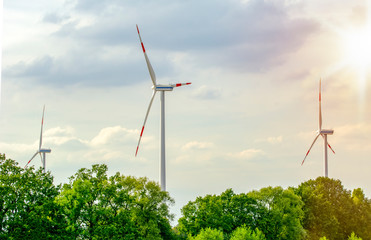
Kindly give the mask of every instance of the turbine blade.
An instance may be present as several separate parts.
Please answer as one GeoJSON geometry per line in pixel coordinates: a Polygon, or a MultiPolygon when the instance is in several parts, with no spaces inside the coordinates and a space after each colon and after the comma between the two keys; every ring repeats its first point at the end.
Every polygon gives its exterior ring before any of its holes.
{"type": "Polygon", "coordinates": [[[153,93],[147,110],[144,121],[141,131],[140,136],[138,142],[136,151],[135,155],[136,157],[139,149],[139,147],[143,133],[146,122],[150,111],[153,100],[155,96],[156,92],[157,91],[153,90],[153,93]]]}
{"type": "Polygon", "coordinates": [[[335,152],[332,148],[328,142],[328,146],[335,155],[335,152]]]}
{"type": "Polygon", "coordinates": [[[319,85],[319,132],[321,131],[322,127],[322,120],[321,105],[321,80],[320,78],[319,85]]]}
{"type": "Polygon", "coordinates": [[[35,157],[39,152],[38,150],[27,163],[24,168],[26,168],[29,164],[35,157]]]}
{"type": "Polygon", "coordinates": [[[302,166],[311,149],[316,141],[320,134],[321,133],[318,133],[311,145],[307,153],[306,154],[306,155],[301,164],[302,166]]]}
{"type": "Polygon", "coordinates": [[[335,155],[335,152],[329,143],[328,142],[328,146],[335,155]]]}
{"type": "Polygon", "coordinates": [[[41,126],[40,140],[39,143],[39,151],[41,149],[42,143],[43,128],[44,116],[45,106],[44,104],[42,117],[41,126]]]}
{"type": "Polygon", "coordinates": [[[142,48],[145,58],[147,65],[150,75],[152,81],[154,86],[156,86],[156,77],[153,69],[146,53],[146,51],[143,43],[141,38],[139,30],[138,25],[136,25],[138,34],[141,44],[142,48]]]}
{"type": "Polygon", "coordinates": [[[190,83],[192,82],[188,82],[186,83],[181,83],[171,84],[172,87],[178,87],[188,85],[192,84],[190,83]]]}

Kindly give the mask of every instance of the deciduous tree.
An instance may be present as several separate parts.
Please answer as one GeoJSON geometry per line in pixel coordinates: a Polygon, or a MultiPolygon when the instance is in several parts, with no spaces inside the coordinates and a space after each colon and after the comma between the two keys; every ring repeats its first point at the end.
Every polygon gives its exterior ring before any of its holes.
{"type": "Polygon", "coordinates": [[[18,166],[18,163],[9,159],[5,160],[5,155],[2,155],[0,161],[0,239],[68,239],[68,235],[66,235],[65,229],[67,225],[60,207],[55,201],[55,199],[59,193],[59,187],[53,184],[53,178],[49,172],[43,173],[41,169],[36,170],[32,167],[24,169],[18,166]]]}

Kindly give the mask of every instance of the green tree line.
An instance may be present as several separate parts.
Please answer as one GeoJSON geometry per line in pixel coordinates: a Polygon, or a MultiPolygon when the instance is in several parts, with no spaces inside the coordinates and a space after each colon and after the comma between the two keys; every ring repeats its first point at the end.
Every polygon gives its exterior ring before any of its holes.
{"type": "Polygon", "coordinates": [[[207,195],[188,202],[181,210],[182,214],[176,226],[172,228],[169,222],[174,218],[169,209],[174,202],[169,193],[161,190],[158,184],[145,178],[137,178],[116,173],[112,176],[107,176],[107,166],[102,164],[80,169],[64,184],[56,185],[50,172],[44,173],[39,169],[19,167],[16,161],[6,158],[4,154],[0,154],[0,239],[155,239],[204,240],[208,239],[235,240],[249,239],[254,240],[292,239],[317,240],[371,239],[371,200],[366,197],[360,187],[351,191],[345,189],[339,180],[322,177],[304,182],[298,186],[285,189],[281,187],[268,187],[246,193],[234,193],[232,189],[228,189],[219,195],[207,195]]]}

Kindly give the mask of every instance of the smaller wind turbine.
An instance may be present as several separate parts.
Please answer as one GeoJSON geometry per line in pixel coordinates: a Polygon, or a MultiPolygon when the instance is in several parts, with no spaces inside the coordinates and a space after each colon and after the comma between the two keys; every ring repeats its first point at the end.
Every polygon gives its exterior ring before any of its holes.
{"type": "Polygon", "coordinates": [[[39,148],[36,152],[28,162],[25,167],[26,168],[30,162],[34,159],[37,154],[40,154],[42,165],[43,163],[43,171],[45,174],[46,170],[46,153],[50,153],[51,151],[51,149],[48,149],[42,148],[42,142],[43,130],[44,114],[45,110],[45,106],[44,104],[43,111],[41,125],[41,130],[39,144],[39,148]]]}
{"type": "Polygon", "coordinates": [[[323,137],[324,141],[324,171],[325,177],[328,177],[328,158],[327,145],[331,150],[335,155],[335,153],[334,151],[328,142],[327,139],[327,135],[332,135],[334,132],[334,130],[330,129],[331,130],[326,129],[322,129],[322,122],[321,103],[321,80],[320,78],[319,85],[319,130],[318,128],[317,134],[308,151],[301,165],[303,165],[304,162],[310,151],[317,139],[320,135],[323,137]]]}

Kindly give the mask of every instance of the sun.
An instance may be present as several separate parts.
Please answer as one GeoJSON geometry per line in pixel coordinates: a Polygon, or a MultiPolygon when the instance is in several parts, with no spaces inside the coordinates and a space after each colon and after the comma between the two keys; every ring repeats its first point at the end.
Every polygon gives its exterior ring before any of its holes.
{"type": "Polygon", "coordinates": [[[371,67],[371,27],[365,27],[352,30],[343,35],[345,57],[345,61],[352,67],[361,75],[366,73],[367,69],[371,67]]]}

